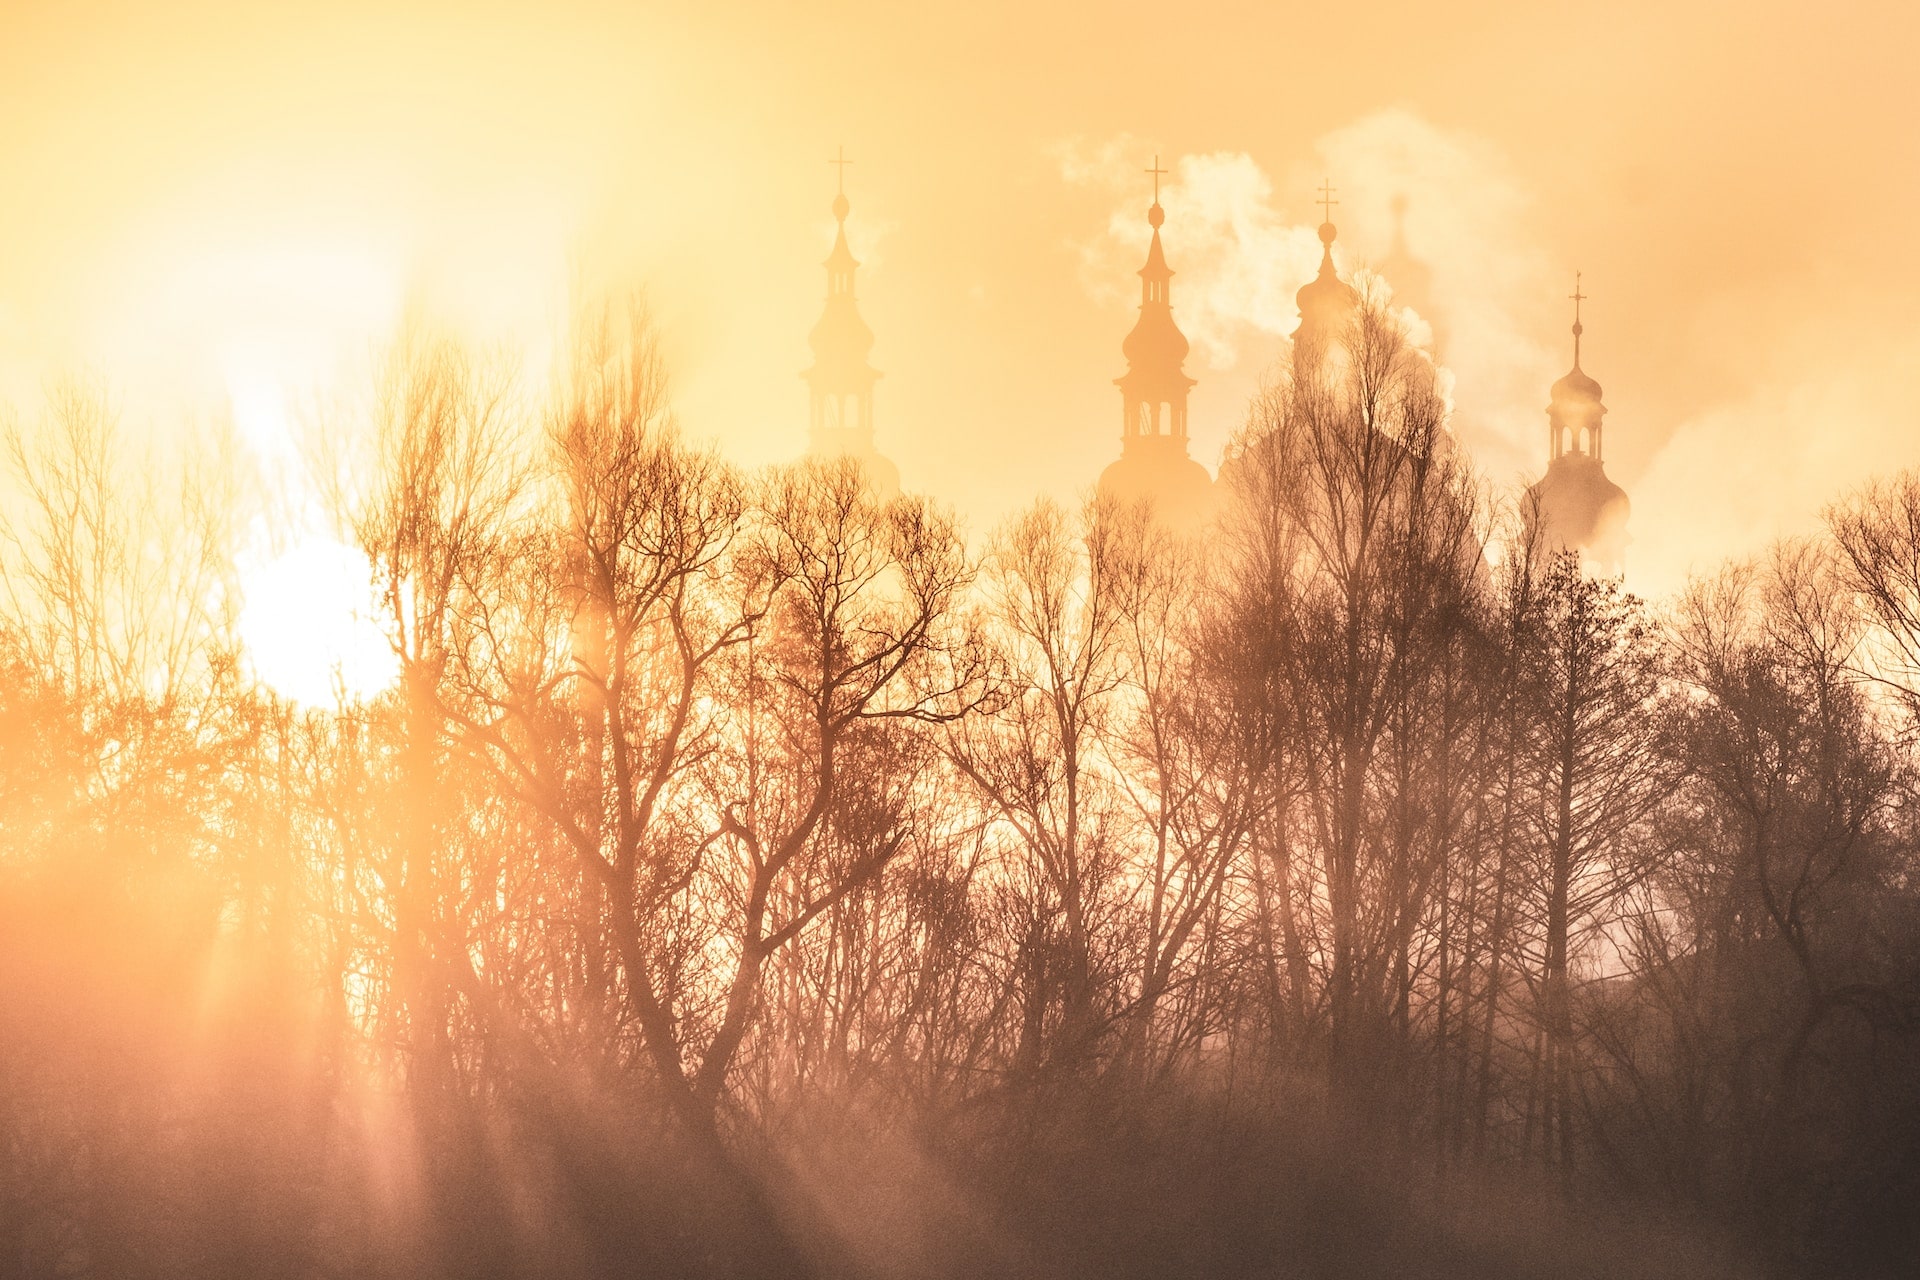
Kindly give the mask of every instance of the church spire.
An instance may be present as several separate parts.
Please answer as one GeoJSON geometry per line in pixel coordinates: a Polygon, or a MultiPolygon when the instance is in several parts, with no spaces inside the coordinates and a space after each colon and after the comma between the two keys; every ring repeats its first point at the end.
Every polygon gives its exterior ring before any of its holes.
{"type": "Polygon", "coordinates": [[[1148,222],[1152,230],[1147,259],[1139,273],[1143,280],[1142,308],[1151,303],[1168,305],[1168,284],[1173,273],[1166,263],[1160,237],[1160,227],[1164,224],[1165,214],[1159,200],[1159,180],[1167,171],[1161,168],[1157,154],[1152,167],[1146,172],[1153,177],[1154,195],[1148,213],[1148,222]]]}
{"type": "Polygon", "coordinates": [[[868,362],[874,336],[858,312],[854,277],[859,264],[852,254],[845,229],[851,206],[845,191],[845,169],[850,163],[841,147],[829,163],[837,169],[836,195],[831,206],[837,225],[833,247],[824,262],[827,278],[827,295],[821,316],[808,338],[816,361],[803,375],[810,387],[810,453],[826,456],[853,455],[861,460],[876,491],[889,498],[898,492],[898,469],[876,451],[873,441],[873,388],[881,374],[868,362]]]}
{"type": "Polygon", "coordinates": [[[1296,345],[1306,342],[1315,345],[1340,335],[1358,302],[1357,292],[1339,277],[1332,255],[1332,246],[1337,236],[1337,229],[1331,218],[1331,209],[1339,203],[1329,180],[1323,181],[1318,202],[1322,205],[1323,219],[1317,233],[1324,250],[1317,277],[1298,290],[1296,298],[1300,319],[1293,335],[1296,345]]]}
{"type": "Polygon", "coordinates": [[[1603,419],[1606,413],[1600,384],[1581,367],[1581,342],[1584,332],[1580,306],[1587,298],[1576,273],[1576,287],[1569,299],[1574,302],[1572,369],[1552,386],[1548,411],[1550,437],[1549,462],[1545,476],[1531,488],[1528,517],[1546,547],[1578,551],[1588,569],[1612,576],[1622,571],[1630,504],[1625,492],[1605,475],[1603,458],[1603,419]]]}
{"type": "Polygon", "coordinates": [[[1548,411],[1550,426],[1550,459],[1573,453],[1602,459],[1602,418],[1607,410],[1601,401],[1602,387],[1581,368],[1581,341],[1584,331],[1580,306],[1587,298],[1581,288],[1582,273],[1576,272],[1576,289],[1569,299],[1575,303],[1572,331],[1573,340],[1573,363],[1570,372],[1552,386],[1548,411]]]}
{"type": "Polygon", "coordinates": [[[1138,272],[1143,285],[1138,320],[1121,345],[1128,371],[1115,381],[1122,394],[1122,456],[1102,473],[1100,489],[1124,501],[1151,499],[1163,517],[1182,527],[1198,523],[1210,506],[1212,480],[1204,468],[1189,456],[1187,401],[1194,380],[1183,372],[1190,345],[1171,314],[1170,283],[1173,272],[1166,260],[1161,235],[1166,213],[1160,202],[1160,178],[1166,174],[1157,157],[1147,173],[1153,178],[1154,196],[1146,217],[1152,231],[1145,262],[1138,272]]]}
{"type": "Polygon", "coordinates": [[[1323,179],[1318,202],[1323,206],[1323,220],[1319,230],[1319,237],[1323,244],[1323,260],[1321,266],[1321,275],[1331,274],[1334,270],[1331,255],[1331,246],[1337,234],[1337,230],[1331,220],[1331,209],[1340,202],[1334,197],[1334,190],[1329,180],[1323,179]]]}
{"type": "Polygon", "coordinates": [[[1574,341],[1573,369],[1580,369],[1580,344],[1584,329],[1581,319],[1581,303],[1587,298],[1581,290],[1582,273],[1576,270],[1576,289],[1569,299],[1575,302],[1574,319],[1571,330],[1574,341]]]}
{"type": "Polygon", "coordinates": [[[1121,345],[1130,369],[1116,382],[1123,392],[1123,440],[1152,435],[1167,435],[1186,440],[1186,398],[1194,380],[1184,374],[1183,365],[1190,346],[1171,315],[1170,295],[1171,270],[1165,258],[1160,231],[1166,215],[1159,201],[1159,178],[1165,174],[1156,157],[1148,172],[1154,179],[1154,198],[1146,218],[1152,230],[1146,261],[1139,272],[1142,282],[1141,317],[1121,345]]]}

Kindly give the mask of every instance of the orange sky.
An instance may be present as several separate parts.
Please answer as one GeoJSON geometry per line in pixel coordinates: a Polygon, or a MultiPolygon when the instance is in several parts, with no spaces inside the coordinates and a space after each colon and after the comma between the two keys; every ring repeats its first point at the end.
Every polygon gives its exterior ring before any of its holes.
{"type": "Polygon", "coordinates": [[[1587,273],[1587,368],[1607,387],[1609,470],[1634,499],[1629,571],[1644,589],[1666,590],[1687,568],[1804,524],[1847,483],[1920,460],[1908,374],[1920,352],[1916,78],[1908,66],[1920,19],[1882,9],[1761,4],[1171,6],[983,3],[941,11],[910,5],[103,4],[0,1],[0,393],[28,418],[49,373],[93,367],[114,385],[133,429],[165,441],[233,401],[254,434],[417,305],[542,367],[572,276],[644,279],[670,337],[684,425],[752,463],[797,453],[805,438],[805,337],[820,304],[835,145],[846,144],[863,310],[876,333],[878,441],[912,485],[955,502],[979,529],[1040,490],[1071,497],[1116,453],[1117,376],[1145,241],[1146,165],[1157,149],[1173,171],[1165,203],[1176,316],[1195,340],[1194,451],[1210,466],[1292,321],[1290,295],[1313,265],[1311,189],[1326,175],[1339,187],[1342,250],[1423,296],[1456,379],[1459,428],[1493,481],[1510,482],[1543,463],[1546,386],[1565,369],[1572,271],[1587,273]],[[1405,241],[1396,260],[1390,206],[1406,198],[1405,241]]]}

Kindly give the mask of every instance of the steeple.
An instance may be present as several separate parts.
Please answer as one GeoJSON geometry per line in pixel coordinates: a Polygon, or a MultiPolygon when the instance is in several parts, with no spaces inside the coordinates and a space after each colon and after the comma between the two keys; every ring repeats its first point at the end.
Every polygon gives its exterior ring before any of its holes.
{"type": "Polygon", "coordinates": [[[1157,157],[1147,173],[1153,178],[1154,197],[1146,218],[1152,230],[1145,263],[1138,273],[1143,284],[1138,320],[1121,345],[1129,370],[1115,381],[1122,394],[1122,457],[1103,472],[1099,488],[1124,500],[1152,499],[1159,514],[1178,526],[1196,525],[1212,504],[1212,480],[1203,466],[1189,457],[1187,398],[1194,381],[1183,372],[1189,344],[1172,317],[1170,299],[1171,270],[1160,237],[1166,214],[1160,202],[1159,179],[1166,174],[1157,157]]]}
{"type": "Polygon", "coordinates": [[[1571,331],[1573,338],[1573,363],[1571,371],[1552,386],[1548,410],[1550,426],[1550,459],[1570,453],[1602,459],[1602,418],[1607,409],[1601,401],[1602,387],[1581,368],[1581,339],[1585,329],[1580,317],[1580,305],[1587,299],[1580,287],[1581,273],[1576,272],[1576,291],[1568,298],[1576,303],[1571,331]]]}
{"type": "Polygon", "coordinates": [[[1160,229],[1166,217],[1159,200],[1159,178],[1165,173],[1155,157],[1154,166],[1147,171],[1154,178],[1154,199],[1146,217],[1152,231],[1146,261],[1138,273],[1142,282],[1140,317],[1121,345],[1130,369],[1115,382],[1123,392],[1123,441],[1143,436],[1167,435],[1186,440],[1186,397],[1195,381],[1184,374],[1183,365],[1190,346],[1171,315],[1170,295],[1171,270],[1165,258],[1160,229]]]}
{"type": "Polygon", "coordinates": [[[1323,181],[1319,203],[1323,206],[1323,220],[1318,229],[1318,236],[1323,246],[1323,254],[1317,277],[1298,290],[1296,298],[1300,319],[1292,336],[1297,348],[1303,343],[1318,347],[1329,339],[1340,336],[1358,303],[1358,295],[1351,285],[1340,279],[1332,255],[1332,246],[1337,236],[1337,229],[1331,218],[1331,210],[1338,203],[1330,182],[1323,181]]]}
{"type": "Polygon", "coordinates": [[[1542,542],[1549,548],[1577,550],[1591,569],[1610,576],[1622,572],[1627,537],[1625,527],[1630,505],[1627,495],[1605,475],[1602,448],[1602,421],[1606,412],[1600,384],[1581,368],[1581,341],[1584,331],[1580,308],[1585,299],[1577,272],[1574,295],[1573,368],[1552,385],[1547,413],[1549,420],[1549,464],[1545,476],[1530,489],[1530,521],[1537,520],[1542,542]]]}
{"type": "Polygon", "coordinates": [[[854,456],[861,461],[877,494],[890,498],[899,492],[898,469],[875,449],[873,438],[873,388],[881,375],[868,361],[875,337],[858,312],[854,278],[859,264],[852,254],[845,229],[850,206],[844,187],[846,160],[843,147],[830,162],[839,172],[832,207],[837,226],[833,247],[824,262],[828,290],[823,311],[809,338],[816,361],[803,375],[810,387],[809,453],[819,456],[854,456]]]}

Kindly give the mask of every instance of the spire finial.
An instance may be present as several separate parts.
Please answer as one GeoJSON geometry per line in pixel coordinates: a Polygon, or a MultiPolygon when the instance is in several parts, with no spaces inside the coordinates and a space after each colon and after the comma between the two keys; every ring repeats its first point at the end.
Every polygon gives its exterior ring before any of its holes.
{"type": "Polygon", "coordinates": [[[1153,202],[1149,209],[1148,220],[1151,226],[1157,230],[1164,223],[1164,212],[1159,201],[1160,178],[1169,172],[1162,168],[1156,152],[1152,167],[1144,172],[1152,176],[1154,187],[1153,202]]]}
{"type": "Polygon", "coordinates": [[[1576,291],[1568,297],[1575,302],[1575,314],[1572,332],[1574,339],[1574,366],[1578,368],[1580,357],[1580,340],[1584,330],[1581,319],[1580,304],[1589,297],[1583,293],[1581,287],[1582,272],[1576,270],[1576,291]]]}
{"type": "Polygon", "coordinates": [[[837,193],[833,205],[833,211],[837,220],[844,222],[850,207],[844,192],[844,168],[854,162],[844,157],[844,145],[837,147],[837,155],[827,162],[837,168],[837,193]]]}
{"type": "Polygon", "coordinates": [[[1334,198],[1334,190],[1329,181],[1323,180],[1318,201],[1323,207],[1323,221],[1318,229],[1318,237],[1324,246],[1322,268],[1323,273],[1331,272],[1333,268],[1331,253],[1331,246],[1337,234],[1337,230],[1331,220],[1331,209],[1340,202],[1334,198]]]}

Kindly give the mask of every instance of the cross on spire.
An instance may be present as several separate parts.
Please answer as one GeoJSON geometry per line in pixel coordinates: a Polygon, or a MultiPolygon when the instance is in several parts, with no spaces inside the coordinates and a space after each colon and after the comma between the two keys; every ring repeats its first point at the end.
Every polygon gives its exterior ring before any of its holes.
{"type": "Polygon", "coordinates": [[[1154,188],[1154,203],[1158,205],[1160,178],[1170,171],[1161,168],[1157,152],[1154,157],[1153,166],[1145,172],[1153,176],[1154,188]]]}
{"type": "Polygon", "coordinates": [[[829,159],[828,163],[837,167],[838,188],[839,194],[844,194],[844,168],[854,162],[844,158],[844,146],[840,145],[836,158],[829,159]]]}
{"type": "Polygon", "coordinates": [[[1319,202],[1323,208],[1323,222],[1331,222],[1331,208],[1340,202],[1334,198],[1334,190],[1329,181],[1323,180],[1319,202]]]}
{"type": "Polygon", "coordinates": [[[1581,288],[1582,272],[1576,271],[1576,291],[1568,297],[1576,303],[1574,322],[1572,326],[1572,334],[1574,338],[1574,366],[1579,368],[1581,339],[1584,329],[1580,316],[1580,304],[1587,299],[1581,288]]]}

